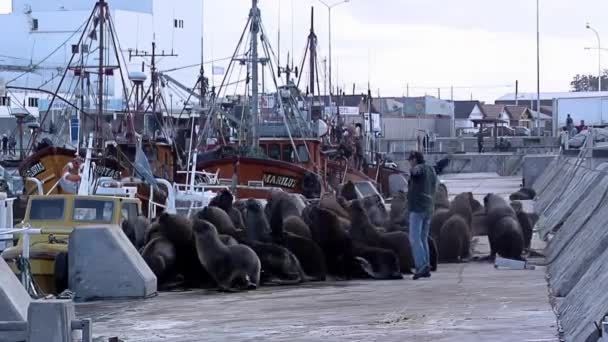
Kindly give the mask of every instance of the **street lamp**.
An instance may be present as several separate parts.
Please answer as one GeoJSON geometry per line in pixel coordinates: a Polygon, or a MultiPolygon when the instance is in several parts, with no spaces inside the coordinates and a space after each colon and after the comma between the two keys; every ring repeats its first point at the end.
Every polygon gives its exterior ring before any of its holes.
{"type": "Polygon", "coordinates": [[[598,31],[593,28],[587,22],[586,27],[586,28],[594,32],[597,38],[598,42],[598,91],[601,91],[602,89],[601,85],[602,83],[601,62],[601,50],[602,52],[601,44],[601,40],[598,31]]]}
{"type": "Polygon", "coordinates": [[[323,5],[327,7],[329,14],[329,27],[328,29],[329,33],[328,37],[329,45],[329,89],[330,89],[329,93],[330,99],[329,97],[330,105],[330,115],[333,115],[332,109],[331,96],[333,90],[332,85],[332,56],[331,33],[331,11],[334,7],[350,2],[350,0],[343,0],[339,2],[335,3],[331,5],[327,4],[324,0],[319,0],[323,5]]]}

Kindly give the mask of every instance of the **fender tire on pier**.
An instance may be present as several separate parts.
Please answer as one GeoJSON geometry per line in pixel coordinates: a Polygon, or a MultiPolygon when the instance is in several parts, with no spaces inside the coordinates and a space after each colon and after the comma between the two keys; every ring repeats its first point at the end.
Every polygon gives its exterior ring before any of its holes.
{"type": "Polygon", "coordinates": [[[54,280],[56,292],[58,294],[62,293],[64,290],[68,289],[68,256],[67,252],[61,252],[56,255],[55,259],[54,268],[54,280]]]}

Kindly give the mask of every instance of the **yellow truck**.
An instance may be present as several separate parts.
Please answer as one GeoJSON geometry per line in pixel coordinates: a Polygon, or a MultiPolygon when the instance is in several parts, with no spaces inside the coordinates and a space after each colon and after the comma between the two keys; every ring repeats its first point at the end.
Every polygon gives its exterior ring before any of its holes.
{"type": "MultiPolygon", "coordinates": [[[[68,288],[68,260],[67,256],[69,236],[75,227],[88,227],[111,226],[121,230],[122,222],[134,220],[141,215],[141,203],[138,198],[88,195],[36,195],[29,198],[24,220],[19,226],[41,229],[40,234],[30,235],[29,268],[34,282],[43,294],[58,294],[68,288]]],[[[23,235],[19,235],[17,244],[4,250],[1,255],[16,275],[20,276],[23,265],[23,235]]]]}

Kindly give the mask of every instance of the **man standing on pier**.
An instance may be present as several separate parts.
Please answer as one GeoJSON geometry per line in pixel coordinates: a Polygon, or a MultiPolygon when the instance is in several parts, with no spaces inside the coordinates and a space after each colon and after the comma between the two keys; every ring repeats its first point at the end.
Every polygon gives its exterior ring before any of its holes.
{"type": "Polygon", "coordinates": [[[483,134],[481,126],[477,135],[478,153],[480,153],[480,155],[483,151],[483,134]]]}
{"type": "Polygon", "coordinates": [[[431,272],[428,241],[430,230],[430,222],[434,208],[434,200],[437,184],[437,177],[434,169],[426,164],[422,153],[413,150],[410,154],[408,159],[411,165],[410,176],[408,183],[408,192],[409,220],[410,224],[409,231],[410,242],[414,258],[416,268],[416,272],[413,279],[426,278],[431,276],[431,272]]]}

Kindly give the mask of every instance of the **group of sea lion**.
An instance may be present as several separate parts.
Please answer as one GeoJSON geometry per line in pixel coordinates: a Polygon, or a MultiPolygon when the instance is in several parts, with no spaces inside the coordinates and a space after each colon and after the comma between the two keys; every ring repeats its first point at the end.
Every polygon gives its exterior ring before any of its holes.
{"type": "MultiPolygon", "coordinates": [[[[265,206],[260,201],[253,199],[235,201],[233,195],[227,190],[220,192],[207,207],[187,217],[163,213],[151,223],[141,220],[123,226],[124,231],[157,277],[159,291],[175,288],[212,288],[229,292],[252,290],[262,285],[289,285],[312,281],[362,279],[402,279],[404,274],[411,274],[414,264],[409,238],[407,203],[407,195],[403,192],[397,193],[392,199],[390,215],[382,198],[377,195],[354,200],[348,185],[338,196],[329,195],[310,205],[301,196],[278,191],[272,193],[265,206]]],[[[500,197],[490,194],[484,200],[484,205],[473,199],[472,193],[459,194],[452,202],[448,200],[447,189],[442,183],[437,192],[435,213],[432,219],[429,245],[432,270],[436,271],[438,262],[463,262],[471,257],[471,237],[478,234],[476,226],[482,226],[489,238],[493,256],[497,253],[502,256],[517,259],[521,258],[524,249],[528,247],[534,221],[514,202],[513,207],[500,197]]]]}
{"type": "Polygon", "coordinates": [[[235,201],[231,193],[227,190],[219,193],[207,207],[195,213],[190,218],[163,213],[142,231],[140,226],[136,229],[128,225],[123,228],[157,278],[160,291],[175,288],[212,288],[229,292],[252,290],[262,285],[288,285],[311,281],[362,279],[402,279],[404,273],[411,273],[414,265],[407,232],[401,231],[391,231],[380,221],[386,221],[387,210],[377,198],[368,198],[360,200],[347,200],[341,197],[327,196],[314,204],[307,204],[300,196],[279,191],[273,192],[264,207],[260,201],[253,199],[235,201]],[[143,242],[135,237],[144,234],[143,242]]]}

